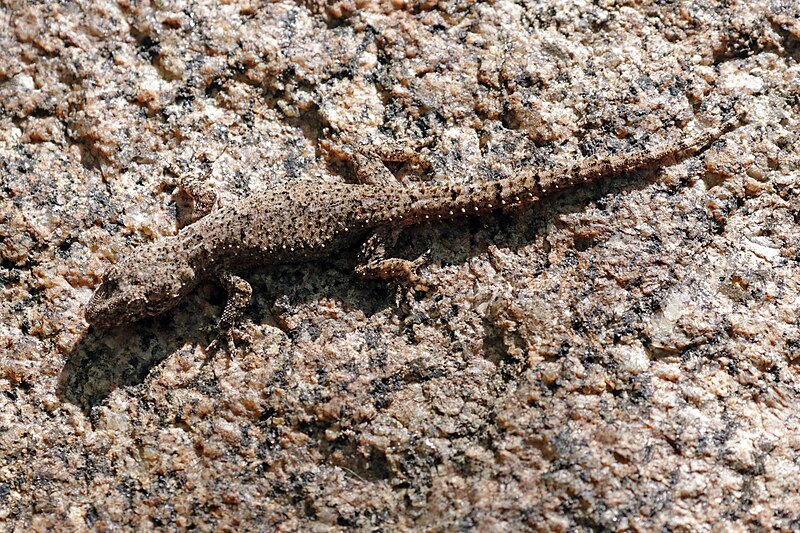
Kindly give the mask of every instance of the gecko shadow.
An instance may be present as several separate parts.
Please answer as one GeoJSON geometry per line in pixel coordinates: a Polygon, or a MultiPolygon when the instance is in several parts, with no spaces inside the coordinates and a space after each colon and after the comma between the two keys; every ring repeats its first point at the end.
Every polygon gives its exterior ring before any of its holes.
{"type": "Polygon", "coordinates": [[[175,328],[174,333],[170,333],[175,323],[174,316],[181,316],[179,311],[117,327],[107,331],[89,330],[83,339],[67,357],[67,361],[59,376],[56,392],[60,399],[76,405],[87,415],[95,405],[102,403],[117,387],[133,386],[143,383],[151,369],[161,362],[190,340],[198,341],[206,335],[198,328],[175,328]]]}
{"type": "MultiPolygon", "coordinates": [[[[224,339],[213,326],[219,318],[227,296],[222,288],[209,282],[202,284],[175,309],[162,315],[100,331],[90,329],[83,339],[67,357],[67,361],[59,376],[56,392],[60,399],[78,406],[87,416],[93,407],[102,404],[116,388],[136,386],[145,382],[151,370],[173,354],[183,349],[194,350],[196,346],[207,346],[216,340],[224,344],[224,339]]],[[[325,297],[341,302],[344,307],[361,309],[369,315],[391,304],[390,291],[381,289],[379,285],[361,283],[350,267],[338,268],[336,264],[311,263],[252,270],[246,274],[254,289],[253,301],[246,310],[245,319],[260,323],[275,323],[270,308],[280,307],[264,304],[264,300],[275,301],[280,297],[295,307],[325,297]]],[[[225,350],[210,350],[209,357],[227,357],[225,350]]]]}
{"type": "MultiPolygon", "coordinates": [[[[497,210],[491,215],[467,216],[459,221],[432,221],[413,226],[405,231],[398,244],[402,256],[413,258],[426,249],[432,249],[431,261],[441,264],[460,264],[482,255],[492,246],[514,250],[543,242],[550,231],[548,227],[552,224],[560,225],[559,217],[577,214],[585,210],[589,204],[594,204],[604,211],[609,208],[613,209],[613,199],[630,192],[639,191],[657,183],[667,195],[675,194],[687,184],[681,183],[663,184],[661,173],[662,165],[655,164],[649,168],[645,168],[596,182],[548,194],[537,203],[523,208],[512,208],[507,211],[497,210]],[[469,243],[464,247],[464,238],[468,235],[469,243]]],[[[593,239],[576,236],[573,243],[575,250],[584,251],[600,244],[593,239]]],[[[547,251],[542,247],[542,266],[547,267],[547,251]]],[[[702,178],[690,170],[691,180],[702,178]]]]}
{"type": "MultiPolygon", "coordinates": [[[[164,315],[104,331],[90,331],[71,354],[59,377],[57,393],[62,400],[75,404],[88,414],[94,406],[101,404],[116,388],[143,384],[151,369],[183,347],[206,346],[219,337],[218,332],[208,329],[219,317],[226,298],[222,290],[209,282],[200,286],[175,309],[164,315]]],[[[639,171],[594,184],[551,195],[538,204],[519,211],[465,218],[461,221],[428,222],[406,230],[396,246],[394,255],[413,259],[430,249],[430,262],[436,264],[458,264],[484,254],[490,245],[514,249],[530,245],[546,236],[548,223],[559,216],[577,212],[607,196],[640,189],[658,181],[658,170],[654,168],[639,171]]],[[[327,297],[339,301],[344,308],[359,309],[368,316],[392,307],[401,315],[406,311],[398,308],[392,289],[383,282],[365,282],[353,273],[355,250],[335,260],[253,269],[244,275],[254,288],[253,302],[246,309],[245,320],[268,324],[274,309],[281,307],[275,300],[289,301],[289,310],[327,297]]],[[[225,356],[221,350],[211,357],[225,356]]],[[[533,267],[533,275],[542,268],[533,267]]]]}

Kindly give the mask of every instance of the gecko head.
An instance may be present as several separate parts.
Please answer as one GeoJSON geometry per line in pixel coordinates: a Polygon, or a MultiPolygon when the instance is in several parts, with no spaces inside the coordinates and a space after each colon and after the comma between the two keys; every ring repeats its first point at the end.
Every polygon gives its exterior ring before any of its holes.
{"type": "Polygon", "coordinates": [[[94,327],[102,329],[125,323],[134,322],[147,317],[158,315],[175,306],[195,285],[195,272],[187,262],[179,260],[168,248],[159,243],[155,243],[137,250],[135,255],[125,258],[111,267],[104,273],[101,283],[86,306],[84,314],[86,321],[94,327]]]}

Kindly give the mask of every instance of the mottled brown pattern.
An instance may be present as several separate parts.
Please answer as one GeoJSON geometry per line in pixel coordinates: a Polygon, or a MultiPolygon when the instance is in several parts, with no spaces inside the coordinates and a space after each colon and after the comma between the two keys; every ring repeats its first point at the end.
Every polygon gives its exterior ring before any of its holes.
{"type": "MultiPolygon", "coordinates": [[[[619,154],[604,158],[592,158],[566,168],[546,173],[522,172],[516,176],[495,181],[466,185],[453,184],[407,187],[367,184],[331,184],[308,181],[279,187],[232,206],[216,210],[178,233],[137,249],[107,272],[85,311],[86,321],[96,326],[105,327],[156,315],[170,309],[203,280],[225,276],[221,283],[231,294],[221,321],[222,329],[230,329],[247,303],[252,290],[245,281],[229,274],[252,266],[302,262],[319,258],[361,242],[371,233],[387,228],[400,228],[433,219],[448,219],[469,214],[483,214],[499,208],[518,207],[532,204],[555,191],[649,166],[676,155],[700,150],[741,120],[738,116],[717,127],[652,149],[619,154]]],[[[406,274],[418,263],[373,256],[374,268],[356,270],[365,277],[391,278],[406,274]]],[[[374,254],[376,244],[368,241],[365,259],[374,254]]]]}
{"type": "MultiPolygon", "coordinates": [[[[0,3],[0,462],[0,531],[800,531],[800,161],[800,9],[797,0],[702,0],[602,2],[276,0],[267,2],[62,0],[0,3]],[[218,278],[240,303],[253,288],[246,320],[233,332],[250,336],[231,358],[204,347],[223,336],[205,329],[219,319],[224,291],[205,281],[168,313],[100,331],[84,322],[85,306],[109,266],[190,224],[189,200],[163,183],[171,174],[218,192],[217,210],[286,184],[351,182],[388,187],[456,183],[466,187],[535,170],[565,169],[589,157],[662,146],[720,123],[737,99],[747,110],[747,121],[693,157],[669,158],[640,171],[567,189],[525,208],[408,227],[387,224],[364,236],[365,247],[336,251],[318,261],[254,269],[218,278]],[[429,291],[361,282],[355,271],[406,273],[404,261],[428,256],[416,275],[429,291]]],[[[216,203],[203,194],[190,196],[198,215],[216,203]]],[[[566,176],[551,173],[552,181],[567,188],[566,176]]]]}

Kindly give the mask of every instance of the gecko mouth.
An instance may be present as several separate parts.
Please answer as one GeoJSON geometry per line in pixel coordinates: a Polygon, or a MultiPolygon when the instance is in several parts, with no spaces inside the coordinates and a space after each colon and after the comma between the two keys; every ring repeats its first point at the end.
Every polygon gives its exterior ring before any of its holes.
{"type": "Polygon", "coordinates": [[[90,300],[84,311],[84,318],[90,325],[96,328],[106,328],[111,326],[112,322],[108,320],[108,315],[100,304],[99,297],[98,299],[96,293],[90,300]]]}

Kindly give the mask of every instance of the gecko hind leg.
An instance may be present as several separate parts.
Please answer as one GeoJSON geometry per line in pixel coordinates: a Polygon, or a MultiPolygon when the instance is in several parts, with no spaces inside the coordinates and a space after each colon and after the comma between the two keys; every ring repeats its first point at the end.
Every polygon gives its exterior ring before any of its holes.
{"type": "Polygon", "coordinates": [[[386,258],[387,251],[395,244],[399,235],[399,230],[388,228],[379,228],[364,242],[359,253],[359,263],[355,268],[356,274],[363,279],[368,280],[377,279],[385,281],[397,281],[402,285],[421,291],[430,289],[420,277],[416,271],[428,260],[428,252],[414,260],[410,260],[398,258],[386,258]]]}
{"type": "Polygon", "coordinates": [[[386,163],[395,163],[410,164],[418,168],[426,169],[431,167],[431,162],[426,156],[424,148],[431,144],[431,138],[425,138],[411,144],[406,143],[388,142],[369,149],[354,153],[351,157],[351,163],[359,182],[367,184],[379,185],[404,186],[403,182],[399,180],[389,168],[386,163]]]}
{"type": "Polygon", "coordinates": [[[409,163],[418,167],[429,168],[430,164],[423,149],[432,143],[432,138],[428,137],[409,143],[402,143],[389,140],[384,140],[379,143],[367,144],[358,144],[335,139],[321,142],[329,157],[348,162],[352,170],[356,181],[361,184],[374,185],[385,187],[403,187],[404,185],[385,163],[409,163]]]}
{"type": "Polygon", "coordinates": [[[350,156],[350,161],[357,181],[362,184],[369,185],[375,185],[385,187],[397,187],[401,185],[380,157],[376,153],[361,151],[357,151],[350,156]]]}

